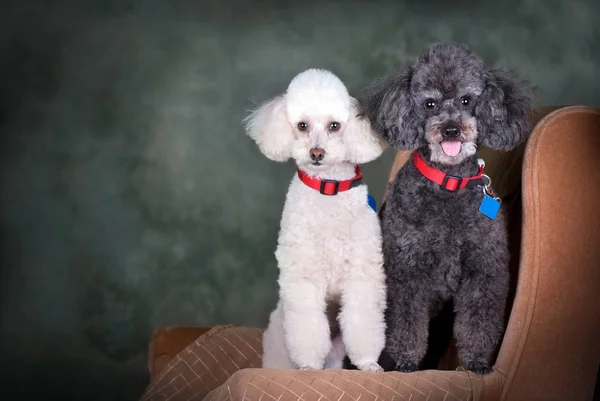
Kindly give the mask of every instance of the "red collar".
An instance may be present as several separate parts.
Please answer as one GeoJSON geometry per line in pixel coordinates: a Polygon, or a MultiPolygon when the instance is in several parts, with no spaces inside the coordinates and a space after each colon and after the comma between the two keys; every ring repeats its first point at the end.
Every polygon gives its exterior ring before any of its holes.
{"type": "Polygon", "coordinates": [[[309,187],[319,191],[321,194],[333,196],[340,192],[346,191],[361,184],[362,180],[362,173],[359,166],[355,165],[355,175],[352,179],[340,181],[335,180],[321,179],[309,176],[306,172],[298,169],[298,176],[301,181],[309,187]]]}
{"type": "Polygon", "coordinates": [[[429,180],[439,185],[443,188],[450,191],[456,191],[459,189],[469,188],[476,185],[483,185],[483,165],[479,163],[479,170],[477,175],[469,177],[459,177],[450,175],[428,165],[416,151],[413,154],[413,162],[418,171],[429,180]]]}

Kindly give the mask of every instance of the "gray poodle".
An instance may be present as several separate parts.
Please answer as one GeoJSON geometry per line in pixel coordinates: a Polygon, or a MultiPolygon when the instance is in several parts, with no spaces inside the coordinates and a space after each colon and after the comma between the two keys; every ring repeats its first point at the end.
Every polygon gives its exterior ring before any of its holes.
{"type": "Polygon", "coordinates": [[[505,151],[515,148],[523,141],[529,131],[528,114],[531,108],[531,99],[526,84],[498,71],[486,69],[481,59],[463,45],[439,44],[433,46],[405,72],[376,82],[365,89],[361,100],[363,116],[369,119],[375,130],[388,140],[393,147],[403,150],[415,150],[411,159],[399,172],[390,187],[387,202],[381,212],[383,235],[383,249],[387,275],[388,295],[386,353],[393,359],[395,370],[407,372],[418,370],[427,350],[429,322],[448,301],[452,303],[455,315],[454,332],[460,358],[469,370],[482,374],[491,372],[489,360],[502,335],[505,304],[508,288],[508,268],[509,256],[504,218],[498,211],[500,200],[492,195],[488,176],[483,175],[483,166],[477,152],[478,145],[505,151]]]}

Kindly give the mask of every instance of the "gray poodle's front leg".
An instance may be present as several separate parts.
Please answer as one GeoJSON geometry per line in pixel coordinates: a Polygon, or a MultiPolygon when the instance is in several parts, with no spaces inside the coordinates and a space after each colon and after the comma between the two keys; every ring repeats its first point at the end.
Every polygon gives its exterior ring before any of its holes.
{"type": "Polygon", "coordinates": [[[504,248],[496,249],[484,245],[471,248],[463,267],[463,280],[454,300],[456,316],[454,327],[459,356],[467,369],[479,374],[489,374],[492,370],[489,364],[489,358],[502,337],[505,306],[508,290],[508,253],[504,248]]]}
{"type": "Polygon", "coordinates": [[[386,312],[387,322],[386,351],[395,363],[395,370],[403,372],[410,372],[418,370],[418,366],[425,355],[427,348],[429,317],[429,295],[423,289],[427,287],[421,282],[416,282],[407,278],[401,279],[392,276],[388,278],[388,308],[386,312]]]}

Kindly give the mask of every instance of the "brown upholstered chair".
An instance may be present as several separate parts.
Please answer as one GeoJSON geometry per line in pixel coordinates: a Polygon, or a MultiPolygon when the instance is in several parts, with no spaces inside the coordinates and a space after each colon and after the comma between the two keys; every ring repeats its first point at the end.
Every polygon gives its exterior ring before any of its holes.
{"type": "MultiPolygon", "coordinates": [[[[457,400],[591,400],[600,359],[600,109],[575,106],[571,107],[539,109],[532,117],[536,125],[526,144],[507,154],[482,149],[482,156],[486,161],[486,173],[491,175],[496,192],[504,198],[503,207],[508,215],[512,256],[513,298],[507,307],[510,312],[506,331],[491,375],[479,376],[458,367],[455,354],[448,353],[438,370],[409,373],[394,372],[375,374],[352,371],[280,371],[260,369],[261,329],[225,327],[172,327],[158,330],[150,342],[148,362],[151,382],[143,399],[193,399],[235,400],[242,399],[301,400],[457,400]]],[[[398,152],[390,177],[408,160],[409,152],[398,152]]]]}

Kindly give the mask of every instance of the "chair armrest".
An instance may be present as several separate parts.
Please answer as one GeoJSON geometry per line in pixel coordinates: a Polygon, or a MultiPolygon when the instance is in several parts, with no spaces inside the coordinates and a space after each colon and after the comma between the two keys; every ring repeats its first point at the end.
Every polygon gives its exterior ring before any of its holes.
{"type": "Polygon", "coordinates": [[[180,326],[174,327],[161,328],[155,331],[149,343],[148,354],[148,366],[151,382],[165,368],[168,362],[187,346],[203,334],[209,331],[212,327],[197,327],[180,326]]]}
{"type": "Polygon", "coordinates": [[[600,355],[600,129],[600,109],[576,106],[559,109],[546,117],[537,125],[529,140],[524,158],[522,183],[523,203],[523,220],[521,258],[517,291],[506,333],[494,368],[505,376],[502,400],[588,400],[592,397],[600,355]]]}

